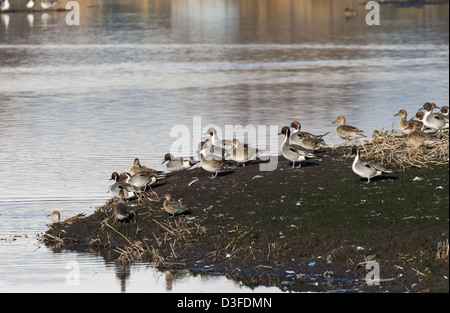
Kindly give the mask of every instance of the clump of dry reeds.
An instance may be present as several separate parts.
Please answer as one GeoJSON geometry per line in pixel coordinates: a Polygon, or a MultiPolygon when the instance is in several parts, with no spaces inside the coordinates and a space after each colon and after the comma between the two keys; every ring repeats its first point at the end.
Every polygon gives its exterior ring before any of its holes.
{"type": "Polygon", "coordinates": [[[114,250],[120,254],[117,260],[120,264],[129,264],[137,261],[141,261],[144,253],[144,250],[142,246],[142,242],[140,241],[136,241],[136,242],[127,247],[123,248],[117,247],[114,250]]]}
{"type": "Polygon", "coordinates": [[[362,142],[361,146],[366,158],[375,160],[389,167],[396,168],[403,170],[412,167],[417,167],[419,168],[428,167],[433,164],[449,164],[449,135],[448,130],[442,131],[435,137],[436,141],[432,144],[426,145],[416,149],[409,144],[406,136],[396,130],[374,132],[372,139],[365,143],[362,142]]]}

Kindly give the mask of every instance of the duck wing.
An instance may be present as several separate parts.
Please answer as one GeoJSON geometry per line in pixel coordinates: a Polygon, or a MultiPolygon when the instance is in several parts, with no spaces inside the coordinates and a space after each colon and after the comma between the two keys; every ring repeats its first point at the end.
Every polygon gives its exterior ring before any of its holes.
{"type": "Polygon", "coordinates": [[[294,145],[290,144],[288,149],[293,152],[298,154],[298,155],[310,158],[314,158],[315,156],[306,149],[298,145],[294,145]]]}

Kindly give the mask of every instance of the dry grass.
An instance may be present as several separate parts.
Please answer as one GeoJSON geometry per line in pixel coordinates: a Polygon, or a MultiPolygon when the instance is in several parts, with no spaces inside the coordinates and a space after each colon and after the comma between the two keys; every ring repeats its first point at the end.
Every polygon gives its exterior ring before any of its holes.
{"type": "Polygon", "coordinates": [[[360,148],[362,156],[370,160],[374,160],[388,167],[403,170],[411,167],[424,168],[434,164],[449,164],[449,134],[448,130],[442,131],[436,136],[436,143],[429,145],[423,146],[418,149],[414,149],[408,142],[406,136],[396,130],[383,131],[383,129],[374,135],[370,141],[360,142],[360,148]]]}

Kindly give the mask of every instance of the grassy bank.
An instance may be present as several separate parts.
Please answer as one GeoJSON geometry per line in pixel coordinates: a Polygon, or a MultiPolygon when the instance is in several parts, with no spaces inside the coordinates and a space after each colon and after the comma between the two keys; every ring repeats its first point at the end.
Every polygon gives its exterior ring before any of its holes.
{"type": "Polygon", "coordinates": [[[436,260],[438,242],[447,239],[449,226],[448,165],[432,165],[426,168],[411,168],[375,178],[368,185],[351,171],[351,159],[346,159],[346,150],[322,150],[313,161],[305,162],[301,168],[291,169],[289,162],[280,156],[276,171],[261,172],[258,164],[251,164],[210,180],[210,174],[199,168],[177,173],[169,177],[166,182],[143,197],[129,202],[135,215],[130,223],[123,224],[116,221],[109,210],[111,202],[100,208],[92,215],[69,224],[56,222],[43,237],[47,244],[64,248],[100,251],[106,258],[125,264],[140,261],[151,262],[163,267],[181,267],[225,273],[249,285],[268,284],[291,290],[304,290],[305,284],[313,275],[321,274],[321,279],[332,283],[311,286],[312,290],[318,290],[346,288],[371,291],[448,291],[448,258],[436,260]],[[183,203],[193,211],[190,215],[171,217],[162,209],[162,196],[168,192],[176,199],[182,198],[183,203]],[[369,271],[365,267],[368,261],[378,261],[382,281],[379,285],[369,286],[363,281],[369,271]]]}

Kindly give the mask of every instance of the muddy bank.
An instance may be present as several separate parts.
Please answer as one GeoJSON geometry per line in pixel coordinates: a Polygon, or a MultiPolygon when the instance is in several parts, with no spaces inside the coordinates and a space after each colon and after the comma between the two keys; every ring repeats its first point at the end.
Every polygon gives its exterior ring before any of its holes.
{"type": "Polygon", "coordinates": [[[55,223],[43,237],[47,244],[57,249],[70,249],[98,252],[108,259],[124,264],[140,261],[152,262],[162,267],[195,269],[226,274],[249,285],[275,285],[288,290],[304,290],[304,282],[318,275],[330,284],[322,284],[310,290],[337,289],[341,288],[377,292],[391,291],[396,292],[448,291],[448,259],[436,259],[438,242],[448,239],[449,227],[448,164],[431,166],[427,168],[413,168],[374,178],[369,185],[351,171],[351,158],[345,159],[346,151],[340,149],[319,151],[316,159],[305,162],[301,168],[292,169],[288,161],[281,156],[275,171],[263,172],[257,163],[238,168],[232,172],[220,175],[215,179],[210,179],[210,173],[198,168],[177,173],[167,178],[165,182],[141,198],[130,201],[134,217],[130,223],[118,223],[109,210],[111,201],[91,215],[70,223],[55,223]],[[162,208],[162,196],[167,192],[191,209],[192,214],[170,217],[162,208]],[[379,285],[368,286],[364,280],[370,269],[366,269],[366,264],[373,260],[379,265],[381,281],[379,285]]]}

